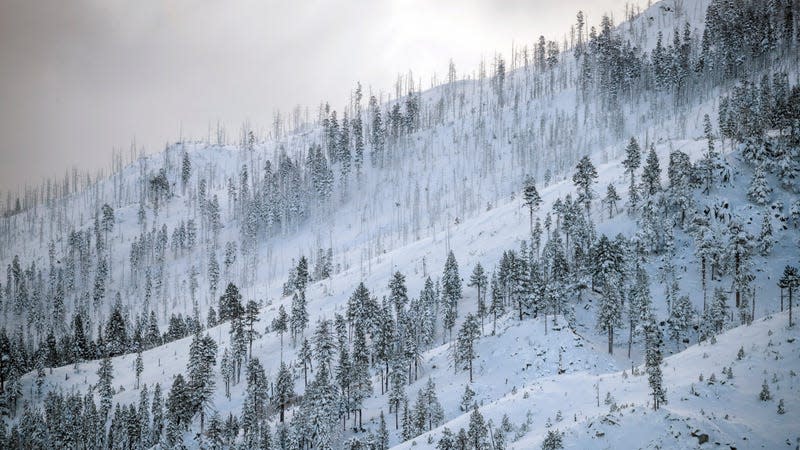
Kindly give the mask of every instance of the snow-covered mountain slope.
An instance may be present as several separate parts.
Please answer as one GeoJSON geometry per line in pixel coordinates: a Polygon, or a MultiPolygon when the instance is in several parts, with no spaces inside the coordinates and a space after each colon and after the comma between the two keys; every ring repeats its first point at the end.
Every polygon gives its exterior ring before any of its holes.
{"type": "MultiPolygon", "coordinates": [[[[670,402],[657,411],[652,410],[652,400],[643,366],[638,364],[623,371],[598,374],[583,372],[543,376],[515,392],[480,407],[485,418],[499,424],[505,414],[512,419],[513,431],[508,432],[511,438],[521,428],[527,431],[520,439],[509,444],[509,448],[537,448],[545,437],[549,425],[564,432],[565,448],[704,448],[701,436],[706,435],[709,447],[734,448],[777,448],[796,445],[798,437],[797,419],[791,416],[790,406],[800,401],[798,374],[800,363],[800,335],[797,328],[787,329],[787,313],[780,313],[731,330],[717,337],[717,342],[694,345],[664,361],[664,379],[670,402]],[[761,400],[760,395],[765,383],[771,396],[770,400],[761,400]],[[778,414],[778,405],[783,400],[786,412],[778,414]],[[738,356],[742,347],[743,357],[738,356]]],[[[435,441],[443,428],[468,427],[469,415],[463,415],[397,448],[425,447],[430,436],[435,441]]]]}
{"type": "MultiPolygon", "coordinates": [[[[0,220],[0,262],[10,264],[0,292],[5,331],[0,338],[0,374],[5,385],[5,422],[23,437],[37,429],[36,408],[51,406],[57,394],[77,394],[113,405],[141,405],[142,392],[158,383],[165,399],[178,376],[190,378],[192,343],[207,335],[216,344],[215,361],[191,388],[213,379],[215,386],[200,406],[173,400],[155,440],[144,438],[143,448],[256,446],[253,429],[275,431],[275,447],[378,448],[381,413],[388,426],[388,445],[433,449],[446,429],[468,428],[474,413],[460,406],[467,386],[494,436],[500,432],[509,448],[539,448],[548,431],[561,430],[565,448],[686,448],[700,445],[693,432],[730,447],[779,447],[798,438],[792,412],[800,400],[794,380],[798,369],[797,327],[787,328],[783,291],[778,284],[786,265],[798,265],[800,201],[785,161],[799,156],[792,125],[763,126],[770,141],[734,138],[736,125],[760,114],[764,103],[781,103],[779,69],[796,86],[799,56],[791,50],[749,65],[741,80],[757,81],[768,74],[765,100],[730,121],[720,113],[723,96],[737,96],[744,85],[711,71],[691,71],[689,87],[662,87],[647,52],[656,52],[658,32],[666,48],[689,22],[688,55],[698,64],[708,1],[664,0],[614,28],[596,30],[585,56],[574,57],[579,40],[541,64],[523,52],[509,59],[507,71],[497,58],[491,77],[484,71],[421,92],[419,81],[402,80],[401,99],[378,95],[374,102],[354,96],[341,111],[364,122],[363,166],[358,166],[356,137],[334,130],[335,111],[322,106],[318,122],[263,138],[243,129],[239,144],[231,144],[220,129],[216,140],[177,142],[65,197],[36,194],[44,199],[0,220]],[[386,394],[380,385],[385,371],[375,325],[355,324],[347,304],[362,281],[378,305],[388,298],[384,325],[391,328],[392,371],[406,376],[386,394]],[[241,381],[229,381],[221,357],[239,346],[230,317],[217,324],[229,282],[253,305],[252,355],[242,354],[241,381]],[[514,288],[496,294],[488,282],[481,288],[487,303],[497,297],[505,312],[486,315],[474,346],[473,377],[454,356],[469,316],[484,314],[469,275],[478,264],[514,288]],[[609,99],[599,44],[606,36],[631,45],[612,47],[644,65],[618,98],[609,99]],[[321,395],[312,388],[321,371],[315,331],[322,320],[334,327],[337,314],[344,318],[343,345],[335,349],[324,394],[337,397],[331,409],[315,408],[321,395]],[[660,337],[667,403],[654,412],[644,362],[647,348],[643,328],[652,317],[660,337]],[[356,403],[338,383],[359,377],[338,366],[342,352],[356,364],[355,328],[368,328],[367,374],[373,389],[356,403]],[[402,418],[430,382],[434,385],[442,416],[404,437],[402,418]],[[422,302],[427,277],[436,283],[436,306],[423,305],[424,313],[393,305],[391,279],[402,272],[409,299],[422,302]],[[309,320],[294,339],[273,329],[281,307],[293,317],[302,291],[309,320]],[[584,203],[572,178],[583,155],[597,167],[593,198],[584,203]],[[444,301],[447,259],[450,251],[457,260],[463,293],[453,306],[444,301]],[[288,363],[294,394],[286,403],[286,424],[280,424],[277,394],[281,361],[288,363]],[[619,273],[606,278],[598,249],[605,235],[620,253],[619,273]],[[611,332],[613,355],[607,352],[608,333],[598,322],[613,296],[625,310],[611,332]],[[259,374],[250,377],[247,360],[263,365],[269,406],[252,406],[259,374]],[[642,169],[634,168],[638,201],[630,198],[627,145],[638,139],[642,169]],[[302,256],[312,276],[308,284],[286,283],[297,271],[302,256]],[[542,202],[532,214],[525,202],[530,175],[542,202]],[[325,415],[336,420],[328,443],[302,441],[319,439],[325,415]],[[435,329],[409,339],[429,313],[435,312],[435,329]],[[638,319],[628,317],[636,294],[649,298],[638,319]],[[767,186],[754,201],[750,184],[760,170],[767,186]],[[528,265],[518,273],[504,266],[511,251],[528,265]],[[540,222],[541,246],[532,247],[533,220],[540,222]],[[706,161],[712,161],[714,182],[704,190],[706,161]],[[456,305],[458,314],[447,331],[445,309],[456,305]],[[757,399],[765,378],[774,400],[757,399]],[[398,390],[407,398],[408,408],[392,406],[398,390]],[[111,386],[102,385],[100,372],[110,364],[111,386]],[[619,193],[615,204],[603,200],[610,185],[619,193]],[[301,352],[304,337],[314,346],[310,360],[301,352]],[[220,421],[229,423],[229,439],[219,438],[220,421]],[[352,429],[358,409],[365,430],[352,429]],[[191,416],[182,423],[174,416],[183,409],[191,416]],[[776,414],[778,400],[784,399],[785,415],[776,414]],[[722,366],[733,367],[733,379],[722,374],[722,366]],[[253,427],[254,408],[264,412],[253,427]],[[764,236],[765,216],[773,231],[764,236]],[[722,154],[709,158],[710,145],[722,154]],[[375,121],[380,110],[385,129],[375,121]]],[[[133,420],[111,408],[109,421],[94,427],[116,437],[116,424],[133,420]]]]}
{"type": "MultiPolygon", "coordinates": [[[[737,329],[717,338],[720,343],[696,345],[666,360],[664,371],[670,402],[663,412],[650,412],[646,376],[624,376],[618,371],[636,366],[641,373],[641,338],[637,338],[632,359],[625,357],[625,342],[621,338],[615,358],[605,354],[604,334],[595,330],[595,294],[574,306],[577,318],[575,332],[566,327],[562,316],[546,335],[543,318],[518,321],[512,313],[499,320],[496,336],[491,336],[492,322],[487,317],[484,337],[478,342],[474,382],[470,384],[467,372],[453,369],[451,341],[441,345],[443,336],[437,334],[435,346],[423,354],[419,380],[405,388],[411,401],[429,378],[435,382],[446,420],[443,425],[453,429],[466,425],[470,416],[458,408],[465,385],[469,384],[484,415],[498,425],[506,413],[517,430],[533,410],[531,421],[510,448],[533,448],[542,438],[547,417],[554,423],[556,411],[560,409],[564,421],[556,425],[567,432],[565,440],[573,448],[586,448],[599,428],[606,436],[594,444],[609,449],[635,438],[631,447],[683,448],[697,440],[689,435],[696,428],[735,446],[743,437],[770,445],[791,438],[791,414],[778,417],[784,421],[783,434],[765,433],[747,414],[727,425],[698,415],[701,408],[710,414],[733,397],[727,396],[733,381],[715,390],[695,380],[702,373],[723,381],[722,365],[734,366],[736,400],[743,403],[732,410],[763,416],[764,407],[756,398],[765,370],[775,370],[773,356],[764,357],[768,331],[781,332],[772,341],[787,346],[783,358],[790,363],[780,367],[787,381],[797,359],[797,346],[785,341],[797,335],[797,329],[785,330],[786,314],[737,329]],[[602,403],[608,391],[623,408],[602,422],[610,407],[602,403]],[[745,346],[751,366],[731,360],[741,344],[745,346]],[[594,385],[601,379],[601,408],[594,406],[594,385]],[[700,394],[700,399],[688,395],[692,383],[700,394]],[[566,374],[556,375],[561,364],[566,374]]],[[[387,281],[395,269],[405,273],[410,296],[422,289],[425,275],[439,272],[448,248],[456,249],[463,278],[476,263],[492,268],[505,250],[518,248],[520,240],[527,236],[529,222],[520,199],[514,199],[451,227],[448,234],[442,233],[388,252],[373,262],[371,273],[362,277],[355,267],[310,285],[307,290],[312,327],[317,320],[345,313],[347,301],[357,283],[363,280],[374,296],[388,295],[387,281]]],[[[759,259],[757,316],[768,315],[779,308],[777,284],[771,279],[786,264],[796,262],[796,229],[776,230],[777,244],[770,258],[759,259]]],[[[165,390],[175,375],[186,372],[191,337],[143,352],[143,381],[151,386],[158,381],[165,390]]],[[[58,368],[48,377],[43,389],[84,392],[97,383],[98,361],[58,368]]],[[[703,308],[690,237],[678,237],[676,265],[681,273],[681,291],[688,292],[696,308],[703,308]]],[[[116,403],[136,403],[140,391],[134,388],[135,354],[112,358],[116,403]]],[[[280,337],[270,332],[254,341],[252,354],[263,362],[268,378],[276,378],[281,352],[280,337]]],[[[219,388],[214,397],[215,410],[222,416],[239,413],[247,391],[245,382],[232,387],[229,400],[219,388]]],[[[387,395],[376,395],[365,402],[364,422],[374,427],[381,410],[389,421],[392,443],[402,442],[388,413],[387,395]]],[[[599,233],[631,233],[636,227],[625,213],[616,213],[610,220],[603,209],[595,212],[599,233]]],[[[751,210],[740,182],[715,194],[742,209],[734,212],[747,218],[751,210]]],[[[664,160],[671,146],[680,148],[696,158],[705,146],[704,140],[667,142],[656,147],[664,160]]],[[[542,190],[543,211],[573,188],[565,180],[542,190]]],[[[600,185],[610,182],[624,184],[622,169],[617,162],[599,166],[600,185]]],[[[655,309],[660,318],[667,314],[662,285],[656,281],[657,261],[651,264],[655,309]]],[[[258,327],[272,322],[280,305],[292,308],[288,296],[263,308],[258,327]]],[[[477,310],[475,290],[466,287],[459,308],[462,316],[477,310]]],[[[230,345],[229,325],[225,324],[207,331],[222,349],[230,345]]],[[[283,361],[296,361],[298,347],[284,337],[283,361]]],[[[36,373],[23,377],[24,390],[36,399],[36,373]]],[[[785,396],[787,406],[799,400],[797,391],[789,384],[785,396]]],[[[756,233],[760,211],[755,210],[749,226],[756,233]]],[[[302,370],[295,373],[298,392],[303,392],[302,370]]],[[[420,445],[428,440],[425,435],[413,439],[420,445]]],[[[378,376],[373,377],[374,388],[378,394],[378,376]]],[[[669,343],[674,352],[684,347],[669,343]]],[[[506,438],[512,440],[518,431],[512,431],[506,438]]],[[[776,407],[773,401],[769,407],[771,415],[776,407]]],[[[747,172],[735,176],[747,180],[747,172]]]]}
{"type": "MultiPolygon", "coordinates": [[[[694,107],[690,114],[665,107],[660,99],[643,97],[637,102],[619,105],[630,119],[612,126],[601,118],[602,106],[581,100],[574,77],[579,70],[570,52],[562,52],[553,71],[538,73],[533,65],[508,71],[500,101],[494,78],[484,75],[436,87],[419,94],[421,130],[387,144],[385,168],[370,168],[367,144],[361,178],[351,172],[346,186],[336,172],[331,205],[319,210],[312,201],[302,213],[308,220],[280,224],[260,235],[257,252],[258,270],[247,270],[241,247],[242,217],[228,192],[229,179],[239,188],[241,171],[248,170],[251,193],[259,188],[267,160],[276,172],[282,152],[297,163],[307,160],[309,146],[325,142],[324,131],[314,124],[276,140],[257,141],[245,152],[242,145],[225,145],[222,131],[221,145],[186,142],[169,146],[162,152],[137,161],[79,193],[57,202],[48,202],[4,219],[0,261],[8,265],[18,255],[22,266],[50,269],[49,247],[53,243],[56,271],[70,251],[70,233],[77,230],[92,233],[93,221],[104,203],[113,207],[116,223],[109,237],[107,260],[111,276],[105,294],[93,304],[105,319],[118,291],[131,316],[150,313],[130,297],[144,297],[145,270],[131,274],[131,248],[144,231],[156,234],[165,224],[169,238],[182,221],[193,219],[202,236],[202,213],[198,198],[205,183],[208,199],[217,194],[222,226],[215,255],[221,267],[225,243],[239,243],[238,256],[226,278],[236,282],[254,298],[277,298],[266,287],[282,283],[293,260],[302,255],[314,259],[319,249],[332,248],[335,268],[359,267],[363,273],[371,271],[371,262],[384,252],[428,236],[446,234],[454,222],[481,213],[491,205],[501,204],[518,191],[525,177],[568,179],[577,158],[588,153],[599,163],[618,160],[629,137],[664,139],[695,138],[702,135],[702,111],[714,114],[716,99],[712,91],[708,101],[694,107]],[[164,167],[174,195],[155,211],[149,198],[148,181],[164,167]],[[181,186],[182,154],[188,154],[192,168],[185,190],[181,186]],[[143,225],[137,216],[140,204],[145,206],[143,225]],[[553,92],[544,92],[544,84],[554,83],[553,92]]],[[[170,312],[192,314],[189,287],[180,281],[193,265],[198,272],[201,294],[197,295],[202,318],[217,298],[208,291],[209,253],[198,245],[189,251],[166,252],[163,279],[150,304],[162,326],[167,324],[170,312]]],[[[653,6],[632,22],[618,27],[623,35],[645,49],[653,46],[656,33],[662,30],[666,46],[674,29],[690,21],[696,40],[701,35],[705,2],[693,2],[691,6],[663,8],[668,2],[653,6]]],[[[93,297],[94,277],[79,278],[65,299],[67,313],[77,312],[87,291],[93,297]]],[[[366,142],[370,118],[363,103],[366,142]]],[[[99,258],[90,255],[88,265],[93,273],[99,258]]],[[[39,299],[45,312],[53,306],[39,299]]],[[[47,325],[43,317],[26,318],[47,325]]],[[[354,115],[350,101],[344,109],[354,115]]],[[[74,176],[65,183],[78,184],[74,176]]],[[[410,86],[419,91],[420,81],[410,86]]]]}

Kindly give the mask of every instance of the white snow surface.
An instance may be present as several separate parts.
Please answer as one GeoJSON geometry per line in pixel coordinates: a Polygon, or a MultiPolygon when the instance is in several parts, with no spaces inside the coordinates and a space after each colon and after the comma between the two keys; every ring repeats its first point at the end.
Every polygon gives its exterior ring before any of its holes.
{"type": "MultiPolygon", "coordinates": [[[[417,296],[427,275],[440,276],[448,250],[453,250],[465,281],[476,263],[491,271],[505,250],[516,249],[529,234],[528,214],[518,193],[524,176],[530,172],[541,179],[546,167],[554,170],[554,182],[539,187],[544,202],[538,214],[542,219],[555,200],[574,190],[569,176],[578,157],[588,152],[599,169],[598,193],[612,182],[626,201],[627,183],[620,161],[629,136],[657,144],[664,185],[669,151],[680,148],[696,161],[708,144],[702,136],[702,114],[715,115],[718,92],[712,92],[700,105],[679,113],[657,113],[662,105],[648,98],[627,112],[624,136],[613,137],[594,122],[583,123],[573,86],[521,105],[518,120],[509,107],[497,113],[483,112],[494,125],[474,134],[481,90],[491,90],[490,80],[467,80],[422,92],[423,103],[433,105],[452,88],[464,97],[464,108],[456,108],[444,123],[412,135],[400,145],[403,153],[391,169],[369,171],[359,185],[351,178],[349,197],[337,205],[335,213],[315,215],[299,228],[270,238],[260,246],[256,281],[242,287],[243,298],[264,300],[259,327],[270,323],[282,303],[289,311],[290,299],[280,295],[292,258],[315,255],[318,248],[332,246],[336,271],[330,279],[310,284],[307,294],[312,330],[316,321],[344,311],[348,299],[360,280],[378,297],[388,294],[389,275],[398,270],[406,275],[409,296],[417,296]],[[539,120],[581,117],[556,149],[545,149],[539,120]],[[420,191],[421,224],[412,226],[415,190],[420,191]]],[[[539,448],[549,423],[565,433],[565,448],[718,448],[792,448],[800,439],[800,346],[800,328],[787,329],[788,314],[779,312],[777,279],[786,264],[798,264],[798,230],[774,222],[776,245],[769,257],[755,256],[757,299],[754,324],[735,328],[717,337],[716,344],[671,344],[663,366],[668,402],[660,411],[652,411],[646,376],[642,375],[642,342],[637,338],[631,360],[625,355],[627,328],[619,330],[614,356],[606,354],[605,335],[595,330],[593,294],[575,305],[577,324],[572,331],[560,317],[546,329],[542,318],[517,321],[512,314],[502,317],[493,336],[489,319],[477,348],[473,389],[482,414],[497,426],[507,414],[515,428],[505,436],[511,449],[539,448]],[[765,379],[774,399],[763,403],[757,396],[765,379]],[[699,446],[695,430],[709,435],[709,444],[699,446]],[[786,415],[776,414],[778,399],[785,399],[786,415]],[[723,366],[733,368],[733,380],[721,373],[723,366]],[[614,398],[615,409],[604,402],[607,392],[614,398]],[[566,373],[558,375],[559,352],[566,373]],[[745,358],[736,360],[738,348],[744,347],[745,358]]],[[[113,279],[109,292],[121,291],[125,305],[135,314],[140,302],[124,282],[131,240],[138,235],[136,183],[141,173],[180,165],[181,152],[188,151],[194,168],[190,189],[173,197],[155,220],[148,210],[148,224],[173,226],[198,213],[187,206],[201,174],[212,181],[212,192],[219,195],[225,225],[220,241],[238,240],[238,223],[229,215],[224,181],[246,165],[256,174],[281,146],[290,154],[303,155],[320,134],[316,126],[277,141],[260,142],[251,154],[235,146],[185,142],[138,161],[87,192],[73,196],[61,207],[40,207],[26,213],[63,218],[63,229],[42,232],[57,239],[70,226],[90,228],[95,208],[114,197],[117,222],[112,240],[113,279]]],[[[364,424],[374,429],[379,412],[384,411],[395,448],[432,448],[443,427],[456,431],[468,425],[469,415],[457,406],[469,374],[452,368],[449,345],[438,334],[435,347],[425,352],[419,380],[406,388],[410,402],[431,377],[445,412],[444,425],[403,444],[376,378],[372,381],[377,394],[366,401],[364,424]]],[[[673,29],[690,20],[695,34],[701,33],[707,0],[685,3],[685,16],[675,17],[663,8],[675,1],[659,1],[631,24],[621,24],[646,48],[653,47],[658,29],[668,43],[673,29]]],[[[736,149],[722,148],[734,171],[732,182],[696,199],[710,205],[725,200],[746,223],[747,231],[757,236],[762,216],[776,211],[755,206],[745,197],[752,170],[739,161],[736,149]]],[[[168,389],[175,374],[185,373],[190,337],[144,352],[143,383],[168,389]]],[[[204,278],[206,258],[203,252],[173,258],[168,249],[168,303],[160,306],[168,313],[191,311],[185,274],[195,264],[204,278]]],[[[692,237],[675,230],[680,291],[689,295],[694,307],[702,309],[702,296],[692,237]]],[[[97,360],[54,369],[47,377],[44,389],[85,392],[97,382],[97,360]]],[[[4,266],[15,254],[46,266],[48,238],[40,239],[40,231],[14,226],[5,240],[13,243],[0,256],[4,266]]],[[[273,380],[281,359],[293,361],[297,349],[286,335],[282,353],[277,333],[268,333],[253,342],[253,355],[261,360],[273,380]]],[[[112,358],[116,403],[138,402],[139,391],[134,388],[134,354],[112,358]]],[[[591,208],[598,233],[631,235],[637,225],[625,211],[611,217],[598,201],[591,208]]],[[[220,415],[240,414],[246,382],[232,386],[231,399],[225,398],[218,370],[214,404],[220,415]]],[[[665,287],[658,282],[658,259],[648,265],[656,315],[666,319],[665,287]]],[[[465,285],[458,321],[477,309],[475,291],[465,285]]],[[[228,343],[228,323],[207,330],[223,349],[228,343]]],[[[573,76],[574,57],[564,53],[556,75],[573,76]]],[[[35,372],[23,377],[25,398],[35,401],[35,372]]],[[[522,68],[508,76],[511,89],[523,89],[525,75],[522,68]]],[[[776,188],[771,201],[790,205],[797,196],[776,188]]],[[[216,299],[203,298],[200,305],[203,316],[216,299]]],[[[296,371],[296,389],[303,393],[302,371],[296,371]]],[[[731,279],[725,277],[718,285],[729,288],[731,279]]],[[[96,311],[98,321],[107,311],[96,311]]]]}

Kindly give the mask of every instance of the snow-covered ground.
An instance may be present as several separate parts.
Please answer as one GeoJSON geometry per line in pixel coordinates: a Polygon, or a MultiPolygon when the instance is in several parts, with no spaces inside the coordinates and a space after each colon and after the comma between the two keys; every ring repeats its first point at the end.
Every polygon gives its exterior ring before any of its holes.
{"type": "MultiPolygon", "coordinates": [[[[470,79],[422,92],[422,101],[431,108],[454,89],[462,100],[439,124],[409,136],[396,148],[400,154],[390,169],[368,170],[359,182],[352,178],[345,197],[337,180],[332,213],[317,213],[297,227],[259,241],[255,278],[246,277],[241,259],[219,285],[232,281],[241,284],[244,298],[263,301],[258,329],[271,323],[281,304],[291,311],[291,298],[281,296],[290,266],[302,255],[314,257],[319,248],[333,248],[334,272],[331,278],[310,284],[307,293],[311,332],[317,320],[344,313],[347,301],[360,281],[378,298],[388,295],[388,281],[395,270],[405,274],[410,298],[420,292],[427,276],[440,277],[449,250],[455,253],[465,285],[456,330],[466,315],[477,310],[476,291],[465,284],[477,262],[491,273],[506,250],[515,250],[530,236],[528,212],[519,194],[525,174],[543,179],[546,168],[553,171],[553,182],[538,184],[543,203],[537,215],[542,220],[556,200],[574,192],[571,176],[577,158],[589,153],[600,174],[595,189],[600,194],[612,183],[623,198],[613,215],[597,200],[591,206],[597,233],[631,236],[638,225],[624,208],[629,180],[621,163],[626,142],[635,135],[643,146],[654,142],[666,186],[669,152],[679,149],[697,162],[708,144],[702,131],[704,113],[715,119],[719,90],[713,89],[687,111],[659,111],[663,104],[649,98],[625,109],[627,120],[619,137],[591,119],[585,122],[575,86],[569,85],[550,96],[527,99],[524,68],[508,74],[508,91],[522,96],[520,110],[489,110],[491,81],[470,79]],[[547,140],[548,129],[558,125],[570,127],[570,132],[547,140]],[[477,125],[479,119],[491,122],[484,129],[477,125]]],[[[631,359],[627,355],[627,328],[618,329],[614,355],[606,353],[606,335],[596,329],[596,294],[588,293],[572,304],[576,320],[572,329],[563,317],[517,320],[512,313],[499,319],[494,336],[490,318],[477,345],[474,379],[453,367],[451,342],[443,343],[440,327],[433,347],[424,353],[418,380],[406,388],[410,403],[429,379],[434,381],[446,417],[442,426],[403,444],[375,375],[372,382],[376,393],[366,401],[363,420],[373,431],[381,411],[388,417],[391,444],[403,448],[432,448],[444,426],[454,431],[467,426],[470,414],[458,408],[465,385],[469,384],[485,418],[498,427],[506,414],[514,428],[505,435],[510,448],[539,448],[549,425],[565,433],[565,448],[691,448],[699,446],[698,435],[707,433],[710,444],[740,448],[792,448],[800,437],[797,409],[800,405],[798,327],[787,329],[787,313],[781,313],[777,280],[786,265],[800,263],[800,231],[773,219],[775,246],[769,256],[754,256],[757,321],[719,335],[716,343],[667,343],[663,367],[668,401],[660,411],[652,411],[646,376],[642,375],[642,338],[635,337],[631,359]],[[774,400],[764,402],[757,398],[766,379],[774,400]],[[777,415],[778,400],[784,399],[786,414],[777,415]],[[733,379],[722,373],[723,366],[732,368],[733,379]],[[744,347],[745,358],[736,359],[739,348],[744,347]]],[[[310,145],[320,139],[319,126],[276,141],[259,142],[251,153],[232,145],[184,142],[145,158],[57,206],[37,208],[13,218],[0,254],[3,264],[16,255],[43,268],[48,264],[47,247],[52,236],[58,255],[66,251],[66,230],[91,228],[96,208],[109,201],[115,209],[116,221],[110,248],[113,279],[105,302],[93,315],[95,330],[119,290],[129,315],[141,314],[141,289],[128,281],[130,244],[143,228],[137,222],[140,178],[165,166],[176,174],[184,151],[192,159],[193,175],[185,193],[178,187],[156,217],[148,208],[146,228],[173,228],[185,219],[199,220],[195,199],[200,178],[208,179],[210,193],[219,195],[224,225],[219,242],[239,241],[240,218],[232,216],[225,185],[246,163],[254,179],[281,148],[303,160],[310,145]],[[41,229],[24,218],[41,213],[41,229]]],[[[694,197],[701,206],[727,203],[753,236],[759,233],[763,214],[780,214],[771,204],[791,205],[798,196],[777,187],[767,208],[754,206],[745,195],[753,172],[728,143],[721,148],[733,171],[731,182],[694,197]]],[[[170,313],[191,314],[187,276],[192,266],[200,272],[200,319],[218,301],[208,293],[206,275],[208,259],[203,250],[175,256],[168,250],[165,302],[154,304],[163,332],[170,313]]],[[[689,20],[696,35],[701,33],[707,0],[684,3],[684,15],[677,17],[660,2],[629,24],[620,25],[645,48],[653,48],[658,30],[670,43],[672,30],[689,20]]],[[[187,370],[190,337],[143,352],[142,382],[168,390],[174,376],[187,370]]],[[[675,228],[676,265],[679,289],[702,311],[701,284],[693,237],[675,228]]],[[[98,360],[48,370],[43,390],[86,392],[97,383],[98,360]]],[[[281,360],[295,362],[298,347],[285,335],[282,349],[278,335],[270,332],[253,341],[253,356],[259,358],[273,381],[281,360]]],[[[134,353],[113,358],[115,403],[137,403],[140,391],[134,388],[134,353]]],[[[213,404],[219,415],[241,414],[246,382],[232,386],[230,399],[225,397],[218,369],[213,404]]],[[[663,321],[667,316],[664,284],[659,281],[661,261],[656,256],[647,263],[655,315],[663,321]]],[[[206,330],[222,349],[229,345],[228,323],[206,330]]],[[[37,404],[35,371],[22,377],[25,398],[37,404]]],[[[573,55],[566,53],[556,70],[561,77],[576,71],[573,55]]],[[[716,286],[731,290],[730,276],[709,284],[709,299],[716,286]]],[[[303,393],[302,370],[295,370],[296,391],[303,393]]]]}

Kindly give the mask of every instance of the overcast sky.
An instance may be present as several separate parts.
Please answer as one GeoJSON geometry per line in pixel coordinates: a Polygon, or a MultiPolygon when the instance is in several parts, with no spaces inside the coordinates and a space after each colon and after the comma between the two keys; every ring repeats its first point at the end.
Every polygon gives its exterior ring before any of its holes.
{"type": "Polygon", "coordinates": [[[412,71],[428,86],[432,73],[446,74],[449,59],[453,57],[459,74],[474,72],[482,56],[489,58],[497,51],[509,55],[512,42],[531,43],[541,34],[560,40],[574,21],[576,10],[585,10],[591,23],[597,23],[603,11],[622,17],[625,0],[358,0],[326,1],[322,0],[244,1],[178,0],[0,0],[0,190],[15,190],[25,183],[37,183],[47,176],[62,176],[68,167],[93,170],[110,166],[112,148],[128,150],[133,140],[147,152],[156,151],[180,136],[205,137],[209,125],[221,121],[233,133],[246,120],[259,130],[268,127],[275,109],[288,112],[297,104],[313,108],[326,99],[337,108],[344,104],[356,81],[375,90],[391,91],[397,74],[412,71]]]}

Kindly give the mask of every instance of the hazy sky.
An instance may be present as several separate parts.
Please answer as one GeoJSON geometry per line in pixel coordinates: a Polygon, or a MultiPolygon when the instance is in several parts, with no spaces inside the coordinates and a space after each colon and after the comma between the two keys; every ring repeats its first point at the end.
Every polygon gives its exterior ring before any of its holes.
{"type": "Polygon", "coordinates": [[[15,190],[26,182],[38,183],[44,176],[63,175],[66,168],[95,169],[110,166],[112,148],[128,150],[133,140],[148,153],[157,150],[180,136],[205,137],[209,125],[221,121],[233,134],[246,119],[257,129],[268,128],[275,110],[289,112],[297,104],[314,108],[325,99],[337,108],[344,104],[356,81],[375,90],[392,91],[397,74],[411,70],[428,85],[434,71],[442,77],[452,56],[459,73],[474,71],[483,55],[490,59],[496,50],[508,56],[512,42],[533,42],[540,34],[561,40],[580,8],[588,14],[590,23],[596,23],[604,11],[621,18],[625,0],[370,0],[326,1],[322,0],[244,1],[178,0],[0,0],[0,190],[15,190]]]}

